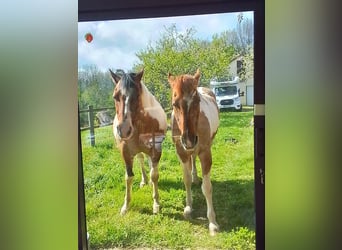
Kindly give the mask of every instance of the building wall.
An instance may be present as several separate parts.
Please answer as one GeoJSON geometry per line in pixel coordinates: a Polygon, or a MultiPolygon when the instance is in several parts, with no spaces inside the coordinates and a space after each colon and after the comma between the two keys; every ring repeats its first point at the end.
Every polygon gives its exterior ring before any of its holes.
{"type": "MultiPolygon", "coordinates": [[[[242,106],[243,105],[247,105],[247,86],[254,86],[254,79],[252,78],[250,78],[245,81],[240,81],[238,85],[240,89],[240,93],[244,92],[244,96],[241,96],[240,98],[242,106]]],[[[238,69],[237,65],[237,61],[242,59],[242,57],[240,56],[238,57],[237,57],[233,60],[232,61],[229,66],[229,71],[231,76],[236,76],[238,75],[237,71],[238,69]]]]}

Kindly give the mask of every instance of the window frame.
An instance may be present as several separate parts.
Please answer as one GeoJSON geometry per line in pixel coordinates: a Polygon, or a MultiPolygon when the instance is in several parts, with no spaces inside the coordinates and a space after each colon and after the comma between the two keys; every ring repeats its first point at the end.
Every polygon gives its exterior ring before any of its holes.
{"type": "MultiPolygon", "coordinates": [[[[105,0],[101,1],[85,0],[78,0],[78,22],[129,19],[192,15],[234,12],[254,11],[254,166],[255,200],[256,232],[256,250],[265,249],[265,112],[264,114],[265,106],[265,0],[166,0],[162,1],[158,0],[147,0],[143,1],[137,0],[115,1],[105,0]]],[[[80,129],[78,129],[79,152],[78,175],[78,211],[79,249],[88,249],[87,238],[84,189],[82,153],[80,134],[80,129]]]]}

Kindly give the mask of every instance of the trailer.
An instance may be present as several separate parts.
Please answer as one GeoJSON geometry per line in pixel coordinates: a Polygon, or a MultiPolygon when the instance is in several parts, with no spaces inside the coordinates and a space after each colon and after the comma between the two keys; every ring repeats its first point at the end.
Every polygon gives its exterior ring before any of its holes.
{"type": "Polygon", "coordinates": [[[236,76],[233,80],[229,81],[216,81],[214,80],[210,81],[210,87],[211,89],[214,93],[216,97],[217,104],[220,110],[223,109],[233,109],[237,111],[241,111],[242,107],[240,99],[240,89],[238,85],[239,81],[239,77],[236,76]]]}

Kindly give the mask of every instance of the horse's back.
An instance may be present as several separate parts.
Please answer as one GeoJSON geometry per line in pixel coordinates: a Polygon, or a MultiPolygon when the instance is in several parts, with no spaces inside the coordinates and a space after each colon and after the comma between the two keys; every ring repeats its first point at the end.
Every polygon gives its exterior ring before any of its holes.
{"type": "Polygon", "coordinates": [[[216,97],[214,93],[211,89],[204,87],[198,87],[199,94],[200,93],[203,95],[211,96],[216,102],[216,97]]]}
{"type": "Polygon", "coordinates": [[[211,137],[216,134],[219,124],[219,111],[214,93],[208,88],[202,87],[198,87],[198,91],[200,95],[200,105],[201,115],[204,115],[207,120],[208,120],[210,128],[210,133],[211,137]]]}

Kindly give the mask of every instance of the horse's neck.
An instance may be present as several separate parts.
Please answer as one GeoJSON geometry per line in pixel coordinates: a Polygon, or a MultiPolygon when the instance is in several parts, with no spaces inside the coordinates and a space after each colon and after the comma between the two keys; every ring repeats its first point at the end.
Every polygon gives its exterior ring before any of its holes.
{"type": "MultiPolygon", "coordinates": [[[[149,91],[143,83],[142,84],[141,102],[144,116],[148,112],[149,116],[157,120],[159,124],[159,130],[165,130],[165,132],[167,128],[167,124],[166,115],[161,105],[149,91]]],[[[144,124],[144,126],[149,126],[152,124],[144,124]]]]}
{"type": "Polygon", "coordinates": [[[143,83],[141,83],[142,89],[141,98],[142,106],[144,109],[147,108],[152,107],[156,105],[156,101],[154,97],[149,91],[143,83]]]}
{"type": "Polygon", "coordinates": [[[204,114],[207,118],[208,119],[210,128],[211,136],[216,133],[219,123],[219,116],[218,112],[219,112],[216,106],[215,101],[211,96],[204,93],[199,92],[200,100],[200,107],[201,113],[199,114],[204,114]]]}

